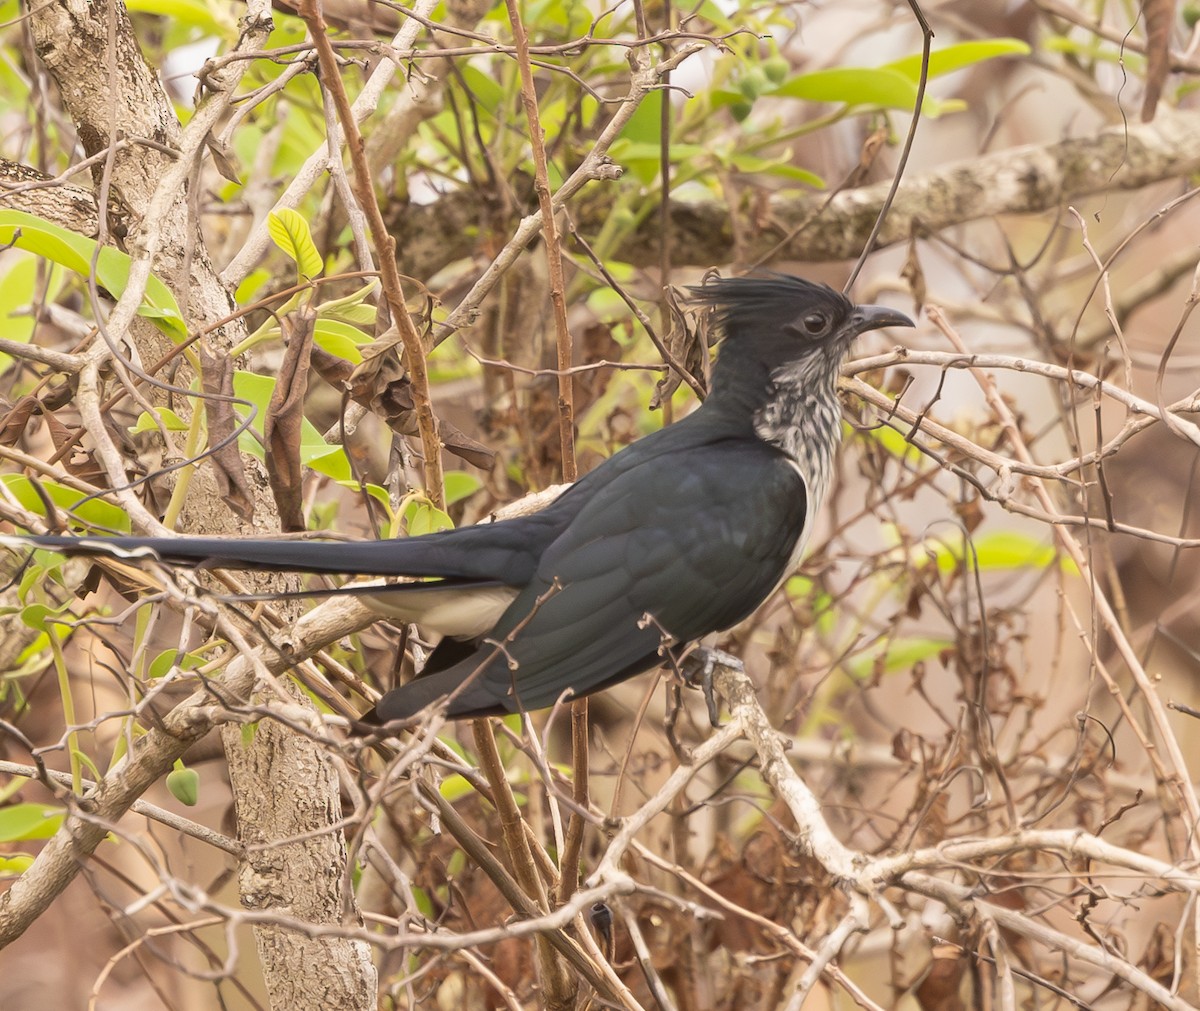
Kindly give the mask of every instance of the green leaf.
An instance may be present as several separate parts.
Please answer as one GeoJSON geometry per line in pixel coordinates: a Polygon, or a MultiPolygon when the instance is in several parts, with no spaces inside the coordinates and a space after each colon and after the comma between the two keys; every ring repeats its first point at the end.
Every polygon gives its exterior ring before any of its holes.
{"type": "Polygon", "coordinates": [[[166,17],[172,25],[183,24],[199,29],[204,34],[234,42],[237,37],[237,23],[232,16],[221,17],[221,5],[211,3],[206,0],[127,0],[126,6],[129,11],[166,17]]]}
{"type": "MultiPolygon", "coordinates": [[[[165,407],[156,409],[158,419],[167,431],[188,431],[189,425],[175,412],[165,407]]],[[[148,412],[141,412],[135,425],[128,428],[129,433],[136,434],[149,431],[158,431],[158,425],[153,415],[148,412]]]]}
{"type": "Polygon", "coordinates": [[[16,853],[0,857],[0,877],[17,877],[24,873],[34,862],[34,857],[30,854],[16,853]]]}
{"type": "Polygon", "coordinates": [[[347,323],[370,326],[374,325],[378,316],[378,312],[375,306],[365,303],[359,305],[349,306],[332,312],[327,315],[347,323]]]}
{"type": "Polygon", "coordinates": [[[265,268],[258,268],[248,274],[238,286],[235,293],[235,300],[239,306],[245,306],[254,301],[273,278],[274,274],[265,268]]]}
{"type": "Polygon", "coordinates": [[[648,185],[658,173],[658,150],[661,138],[663,92],[656,90],[646,96],[622,129],[609,154],[619,163],[626,163],[626,156],[616,154],[622,141],[645,153],[639,158],[633,157],[629,158],[629,167],[644,185],[648,185]]]}
{"type": "Polygon", "coordinates": [[[373,324],[377,316],[377,309],[366,300],[379,288],[379,281],[372,279],[358,289],[343,297],[326,301],[318,304],[318,311],[322,316],[336,318],[346,322],[364,324],[373,324]]]}
{"type": "Polygon", "coordinates": [[[822,178],[815,174],[792,164],[786,159],[766,159],[746,154],[734,154],[729,160],[730,164],[741,173],[754,176],[774,175],[804,183],[817,189],[825,189],[825,184],[822,178]]]}
{"type": "Polygon", "coordinates": [[[446,501],[447,505],[451,505],[473,494],[482,487],[482,480],[475,475],[462,471],[449,471],[444,474],[444,484],[446,501]]]}
{"type": "MultiPolygon", "coordinates": [[[[126,253],[109,246],[99,247],[95,240],[63,228],[36,216],[15,210],[0,210],[0,246],[12,245],[44,257],[84,277],[92,276],[92,258],[96,258],[95,278],[98,285],[118,299],[127,286],[132,260],[126,253]]],[[[162,281],[151,274],[137,314],[153,321],[160,329],[174,340],[181,341],[187,338],[186,326],[174,296],[162,281]]]]}
{"type": "Polygon", "coordinates": [[[466,61],[462,61],[457,68],[462,76],[462,82],[474,102],[483,108],[493,118],[504,99],[504,89],[494,78],[466,61]]]}
{"type": "MultiPolygon", "coordinates": [[[[905,438],[904,434],[886,425],[882,425],[860,432],[864,437],[877,444],[892,456],[901,460],[912,459],[917,467],[923,466],[920,461],[924,459],[914,444],[905,438]]],[[[854,431],[847,425],[845,431],[854,431]]]]}
{"type": "Polygon", "coordinates": [[[944,639],[912,637],[885,640],[877,647],[851,659],[844,667],[855,679],[863,679],[871,675],[881,663],[886,673],[909,669],[918,662],[935,657],[953,645],[952,641],[944,639]]]}
{"type": "MultiPolygon", "coordinates": [[[[127,532],[132,528],[129,517],[118,507],[100,499],[91,499],[85,502],[85,494],[48,479],[40,479],[40,486],[55,505],[65,511],[72,513],[78,520],[91,526],[127,532]]],[[[25,508],[41,516],[47,515],[42,498],[34,488],[31,480],[21,475],[3,475],[0,480],[25,508]]]]}
{"type": "MultiPolygon", "coordinates": [[[[660,162],[661,152],[659,145],[655,143],[619,140],[610,148],[610,156],[616,161],[629,166],[638,161],[652,164],[656,173],[660,162]]],[[[709,147],[697,144],[671,143],[669,150],[670,159],[673,164],[696,159],[709,153],[709,147]]]]}
{"type": "MultiPolygon", "coordinates": [[[[999,38],[962,42],[932,51],[930,55],[928,78],[932,79],[964,68],[983,61],[1003,56],[1030,55],[1031,47],[1021,39],[999,38]]],[[[915,84],[919,81],[922,55],[918,53],[884,65],[884,69],[891,69],[899,72],[915,84]]]]}
{"type": "Polygon", "coordinates": [[[323,262],[312,238],[309,226],[303,216],[293,209],[285,208],[278,211],[272,211],[268,216],[267,229],[271,238],[280,249],[296,262],[300,276],[305,279],[311,279],[319,275],[323,269],[323,262]]]}
{"type": "Polygon", "coordinates": [[[427,891],[413,885],[410,889],[410,893],[413,897],[416,906],[419,913],[427,919],[431,921],[436,921],[439,916],[427,891]]]}
{"type": "MultiPolygon", "coordinates": [[[[0,274],[0,336],[23,343],[29,343],[34,331],[35,321],[31,303],[36,290],[39,261],[37,257],[23,252],[7,255],[4,260],[5,271],[0,274]]],[[[47,301],[53,300],[60,286],[61,271],[54,269],[47,287],[47,301]]],[[[9,355],[0,354],[0,373],[7,371],[13,360],[9,355]]]]}
{"type": "Polygon", "coordinates": [[[404,511],[405,525],[409,536],[419,536],[423,534],[454,528],[453,522],[447,514],[434,506],[431,502],[422,498],[412,500],[404,511]]]}
{"type": "Polygon", "coordinates": [[[360,345],[370,342],[371,336],[355,326],[334,319],[318,318],[314,325],[314,340],[316,344],[329,353],[358,364],[362,362],[362,355],[359,349],[360,345]]]}
{"type": "Polygon", "coordinates": [[[53,607],[40,602],[33,602],[21,609],[20,615],[22,622],[31,628],[43,633],[47,632],[47,619],[56,618],[69,610],[69,603],[53,607]]]}
{"type": "Polygon", "coordinates": [[[151,662],[147,671],[147,678],[154,680],[161,679],[167,675],[172,668],[177,666],[183,670],[193,670],[201,666],[204,662],[202,658],[192,653],[183,653],[175,649],[168,649],[157,655],[151,662]]]}
{"type": "Polygon", "coordinates": [[[1059,561],[1067,571],[1075,571],[1075,566],[1068,558],[1060,556],[1054,547],[1037,538],[1014,531],[998,531],[973,538],[971,543],[974,549],[973,553],[966,550],[960,536],[957,544],[940,541],[927,541],[924,547],[933,553],[939,570],[946,572],[954,571],[960,567],[978,565],[980,570],[1045,569],[1059,561]]]}
{"type": "Polygon", "coordinates": [[[390,514],[391,508],[391,500],[387,489],[375,484],[369,483],[361,484],[355,480],[337,480],[338,484],[353,491],[358,492],[364,490],[373,498],[380,503],[385,510],[390,514]]]}
{"type": "Polygon", "coordinates": [[[1050,36],[1038,44],[1045,51],[1066,53],[1085,61],[1124,65],[1125,70],[1140,74],[1144,71],[1145,59],[1141,54],[1135,53],[1123,46],[1119,47],[1090,36],[1085,39],[1077,39],[1067,36],[1050,36]]]}
{"type": "Polygon", "coordinates": [[[452,774],[443,778],[439,786],[439,791],[445,799],[452,803],[473,793],[474,789],[466,778],[459,774],[452,774]]]}
{"type": "Polygon", "coordinates": [[[910,111],[914,108],[917,96],[917,85],[906,75],[892,68],[851,68],[847,67],[819,70],[792,78],[771,92],[772,96],[804,99],[809,101],[839,103],[855,106],[866,105],[910,111]]]}
{"type": "Polygon", "coordinates": [[[32,803],[20,803],[0,808],[0,842],[43,839],[51,838],[61,825],[65,813],[63,808],[32,803]]]}

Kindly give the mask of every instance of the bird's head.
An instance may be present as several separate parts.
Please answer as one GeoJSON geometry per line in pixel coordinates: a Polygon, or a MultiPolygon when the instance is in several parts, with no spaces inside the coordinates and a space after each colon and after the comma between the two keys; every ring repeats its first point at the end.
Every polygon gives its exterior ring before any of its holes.
{"type": "Polygon", "coordinates": [[[830,286],[779,273],[758,276],[716,279],[690,289],[694,300],[714,306],[727,349],[721,357],[734,357],[743,363],[754,362],[773,374],[780,369],[809,364],[830,373],[831,380],[854,339],[864,332],[888,326],[914,326],[905,314],[885,306],[857,305],[830,286]]]}

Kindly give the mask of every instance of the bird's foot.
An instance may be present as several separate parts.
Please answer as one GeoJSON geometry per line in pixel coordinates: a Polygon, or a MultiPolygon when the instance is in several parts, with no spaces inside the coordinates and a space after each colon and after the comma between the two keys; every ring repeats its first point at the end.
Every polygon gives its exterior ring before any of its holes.
{"type": "Polygon", "coordinates": [[[684,658],[680,665],[681,671],[688,684],[703,692],[711,726],[715,729],[720,726],[719,715],[719,705],[714,693],[713,682],[714,672],[718,666],[725,666],[744,672],[744,665],[740,659],[724,651],[710,647],[698,646],[684,658]]]}

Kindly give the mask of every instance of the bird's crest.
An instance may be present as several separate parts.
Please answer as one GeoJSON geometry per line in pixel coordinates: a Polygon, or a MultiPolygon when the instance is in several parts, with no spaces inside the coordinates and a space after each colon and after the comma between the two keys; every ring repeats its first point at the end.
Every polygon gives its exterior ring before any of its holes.
{"type": "Polygon", "coordinates": [[[833,320],[843,320],[853,311],[853,304],[841,293],[827,285],[780,273],[770,273],[746,277],[714,278],[699,286],[688,286],[692,299],[715,307],[717,320],[726,336],[736,339],[739,331],[746,329],[778,331],[794,323],[798,316],[816,309],[825,310],[833,320]]]}

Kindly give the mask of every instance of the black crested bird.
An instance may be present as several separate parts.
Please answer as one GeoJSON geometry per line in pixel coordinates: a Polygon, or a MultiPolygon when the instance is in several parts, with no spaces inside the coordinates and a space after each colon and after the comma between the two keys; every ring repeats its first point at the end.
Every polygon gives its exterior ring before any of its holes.
{"type": "Polygon", "coordinates": [[[763,603],[796,566],[830,479],[841,422],[835,382],[849,347],[858,334],[884,326],[913,326],[907,316],[886,307],[854,304],[830,287],[782,275],[715,280],[691,290],[696,300],[716,307],[724,337],[705,402],[689,416],[624,448],[581,479],[540,513],[410,538],[353,543],[202,538],[88,538],[34,536],[24,542],[68,552],[149,549],[165,562],[350,575],[422,577],[422,582],[396,585],[366,599],[375,610],[444,636],[416,679],[383,695],[374,713],[381,722],[403,719],[448,696],[448,716],[462,718],[541,708],[594,692],[665,662],[664,648],[680,647],[741,622],[763,603]]]}

